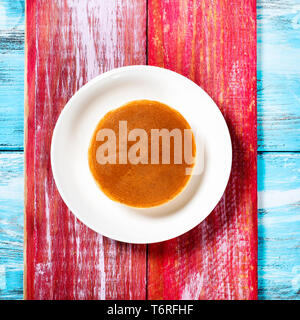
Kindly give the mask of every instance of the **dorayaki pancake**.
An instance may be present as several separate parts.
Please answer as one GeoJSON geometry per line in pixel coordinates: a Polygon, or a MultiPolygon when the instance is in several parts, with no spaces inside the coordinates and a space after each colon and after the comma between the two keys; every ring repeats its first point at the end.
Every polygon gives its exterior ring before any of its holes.
{"type": "Polygon", "coordinates": [[[191,169],[194,165],[190,160],[195,157],[196,147],[194,136],[191,132],[189,163],[186,163],[184,155],[184,130],[191,131],[190,125],[179,112],[164,104],[156,101],[142,100],[136,100],[128,103],[107,113],[100,121],[95,130],[90,143],[88,155],[89,164],[92,175],[100,188],[110,199],[132,207],[144,208],[156,206],[166,203],[178,195],[188,183],[190,176],[186,171],[187,167],[191,169]],[[171,135],[169,146],[170,162],[168,163],[168,152],[163,153],[163,138],[153,134],[153,129],[156,134],[170,132],[176,128],[177,138],[171,135]],[[133,129],[143,129],[147,135],[143,133],[142,137],[138,135],[138,131],[133,129]],[[182,144],[179,143],[179,132],[182,138],[182,144]],[[108,128],[110,136],[104,136],[108,128]],[[115,133],[115,140],[111,136],[111,132],[115,133]],[[111,163],[104,163],[106,158],[111,163]],[[180,163],[180,153],[183,157],[180,163]]]}

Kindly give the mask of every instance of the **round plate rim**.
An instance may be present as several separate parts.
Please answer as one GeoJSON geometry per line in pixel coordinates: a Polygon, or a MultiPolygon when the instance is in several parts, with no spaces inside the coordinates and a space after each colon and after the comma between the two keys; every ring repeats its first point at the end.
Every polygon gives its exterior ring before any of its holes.
{"type": "Polygon", "coordinates": [[[208,94],[199,86],[191,80],[180,74],[171,70],[159,67],[146,65],[133,65],[123,67],[115,68],[99,75],[90,80],[79,89],[74,94],[68,101],[58,117],[55,127],[52,134],[50,155],[51,161],[51,166],[54,180],[59,193],[65,203],[70,210],[81,222],[94,231],[102,235],[121,242],[137,244],[150,244],[169,240],[175,238],[184,234],[191,230],[202,222],[212,212],[219,202],[225,192],[230,176],[232,164],[232,144],[230,135],[227,124],[222,113],[216,104],[208,94]],[[226,179],[224,179],[224,185],[221,193],[215,198],[217,199],[209,212],[198,220],[189,225],[186,229],[174,235],[161,237],[152,241],[130,241],[130,239],[124,239],[105,231],[105,228],[96,227],[90,223],[78,213],[67,198],[59,182],[56,167],[55,146],[55,142],[58,137],[57,136],[58,129],[67,113],[72,106],[74,100],[76,100],[79,95],[88,90],[95,84],[107,78],[122,72],[127,72],[132,70],[147,71],[151,70],[154,72],[165,72],[171,74],[176,77],[180,77],[186,81],[188,81],[191,86],[195,86],[207,96],[220,114],[225,124],[227,131],[229,146],[228,154],[229,156],[229,161],[227,165],[226,179]]]}

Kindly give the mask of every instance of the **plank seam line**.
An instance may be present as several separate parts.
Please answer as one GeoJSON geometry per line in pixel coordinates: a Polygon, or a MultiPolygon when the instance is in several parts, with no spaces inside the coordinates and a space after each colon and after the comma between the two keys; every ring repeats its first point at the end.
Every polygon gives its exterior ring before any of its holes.
{"type": "MultiPolygon", "coordinates": [[[[259,154],[276,153],[300,153],[300,150],[279,150],[281,151],[275,150],[268,150],[264,151],[260,150],[257,150],[258,155],[259,154]]],[[[9,149],[11,148],[1,148],[0,146],[0,152],[7,153],[11,152],[12,153],[16,152],[17,153],[24,153],[24,148],[15,148],[9,149]]]]}
{"type": "Polygon", "coordinates": [[[145,47],[146,53],[146,65],[148,65],[148,18],[149,20],[148,15],[148,0],[146,0],[146,31],[145,29],[146,37],[146,49],[145,47]]]}
{"type": "Polygon", "coordinates": [[[24,149],[22,148],[19,149],[17,148],[12,149],[8,148],[0,148],[0,152],[7,153],[11,152],[12,153],[24,153],[24,149]]]}
{"type": "Polygon", "coordinates": [[[287,153],[285,154],[292,153],[300,153],[300,150],[293,150],[295,151],[285,150],[280,151],[274,150],[268,150],[264,151],[258,150],[257,153],[260,154],[275,153],[287,153]]]}
{"type": "MultiPolygon", "coordinates": [[[[149,254],[149,246],[150,245],[146,244],[146,271],[145,288],[146,290],[145,295],[145,299],[148,300],[148,290],[149,274],[149,270],[148,266],[149,260],[148,256],[149,254]]],[[[146,49],[146,65],[148,65],[148,31],[149,33],[148,26],[149,20],[148,16],[149,12],[149,0],[146,0],[146,31],[145,29],[146,35],[146,46],[145,51],[146,49]]]]}

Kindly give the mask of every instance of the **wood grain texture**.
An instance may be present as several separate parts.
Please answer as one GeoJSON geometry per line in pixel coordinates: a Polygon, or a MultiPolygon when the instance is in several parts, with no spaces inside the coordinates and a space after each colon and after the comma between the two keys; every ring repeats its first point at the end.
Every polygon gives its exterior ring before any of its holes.
{"type": "Polygon", "coordinates": [[[149,0],[149,64],[164,67],[178,72],[198,83],[217,103],[226,119],[230,130],[233,146],[233,161],[231,177],[226,191],[218,206],[208,218],[192,231],[176,239],[161,244],[149,245],[149,263],[148,296],[152,299],[257,299],[257,261],[256,148],[256,2],[252,0],[216,1],[185,0],[179,1],[149,0]]]}
{"type": "Polygon", "coordinates": [[[0,300],[5,299],[22,299],[23,295],[23,287],[22,283],[23,277],[23,153],[0,153],[0,300]]]}
{"type": "Polygon", "coordinates": [[[300,153],[269,153],[259,155],[258,160],[258,173],[260,177],[258,185],[259,203],[258,219],[259,243],[258,261],[259,289],[259,299],[300,300],[300,170],[300,153]]]}
{"type": "Polygon", "coordinates": [[[24,1],[16,0],[17,1],[5,0],[1,0],[0,5],[0,149],[4,150],[15,149],[23,149],[23,106],[24,92],[23,90],[24,82],[24,1]]]}
{"type": "Polygon", "coordinates": [[[114,67],[133,64],[146,64],[146,4],[144,0],[132,1],[128,0],[120,1],[92,0],[87,2],[79,0],[31,0],[26,3],[27,22],[26,37],[26,59],[27,63],[25,112],[26,112],[25,154],[26,160],[25,168],[26,182],[25,214],[26,246],[25,271],[25,298],[30,299],[144,299],[146,295],[146,247],[142,245],[134,245],[124,244],[105,238],[89,229],[75,218],[62,201],[55,186],[52,176],[50,162],[50,147],[52,132],[60,112],[68,100],[82,85],[95,76],[114,67]]]}
{"type": "MultiPolygon", "coordinates": [[[[299,84],[300,72],[298,60],[300,47],[299,23],[300,19],[299,0],[257,0],[258,50],[258,145],[260,151],[300,151],[300,116],[298,107],[300,96],[299,84]]],[[[24,0],[2,0],[0,14],[0,111],[0,147],[7,149],[23,149],[23,62],[24,12],[24,0]]]]}
{"type": "Polygon", "coordinates": [[[257,21],[258,27],[258,131],[258,145],[260,151],[300,151],[300,145],[300,65],[299,61],[300,53],[300,0],[258,0],[258,17],[257,21]]]}
{"type": "MultiPolygon", "coordinates": [[[[258,0],[257,4],[258,62],[258,146],[260,151],[300,151],[300,115],[298,105],[300,100],[299,87],[300,70],[298,60],[300,53],[300,37],[299,32],[300,22],[299,0],[258,0]]],[[[2,0],[0,14],[0,111],[0,147],[7,149],[23,149],[23,62],[24,12],[24,0],[2,0]]]]}
{"type": "MultiPolygon", "coordinates": [[[[299,33],[297,27],[298,1],[285,2],[274,0],[270,1],[258,0],[258,8],[258,121],[259,150],[286,150],[287,145],[290,150],[299,150],[298,135],[292,135],[297,125],[290,129],[291,122],[286,120],[285,115],[291,110],[297,114],[297,79],[291,80],[286,70],[297,67],[298,48],[297,41],[299,33]],[[267,59],[273,53],[285,52],[285,58],[289,53],[289,58],[280,59],[277,64],[267,59]],[[266,121],[268,115],[276,115],[276,125],[271,126],[271,122],[266,121]],[[283,81],[279,81],[277,76],[273,77],[274,71],[284,76],[283,81]],[[277,37],[280,41],[280,50],[276,45],[277,37]],[[285,148],[280,142],[285,140],[285,148]],[[285,105],[285,101],[289,101],[289,106],[285,105]],[[294,43],[292,51],[290,43],[294,43]],[[264,48],[264,43],[270,44],[264,48]],[[286,52],[285,47],[290,48],[286,52]],[[260,58],[264,54],[265,59],[260,58]],[[269,142],[264,143],[264,139],[269,142]]],[[[298,169],[300,165],[297,154],[266,154],[258,156],[258,182],[260,203],[259,212],[259,226],[258,230],[259,248],[258,264],[259,294],[259,299],[299,299],[299,281],[299,255],[298,248],[299,238],[293,234],[294,226],[298,228],[298,224],[293,222],[298,214],[298,201],[283,205],[264,208],[264,198],[276,200],[294,198],[293,190],[297,190],[300,186],[298,169]],[[273,190],[278,191],[274,196],[268,192],[273,190]],[[273,233],[274,229],[274,221],[279,223],[275,224],[277,234],[273,233]],[[293,191],[287,194],[280,191],[293,191]],[[287,235],[290,240],[285,241],[287,235]]],[[[0,37],[0,64],[1,70],[0,89],[1,93],[0,106],[1,114],[0,129],[1,149],[14,148],[23,148],[22,136],[23,132],[23,90],[22,86],[23,78],[22,53],[23,41],[22,22],[16,30],[13,25],[18,17],[22,16],[23,9],[16,0],[1,0],[0,37]]],[[[22,202],[22,157],[19,153],[20,160],[14,160],[5,154],[7,161],[1,160],[0,171],[0,184],[7,192],[1,192],[0,227],[1,254],[0,299],[20,299],[22,295],[22,202]],[[12,231],[9,246],[5,238],[12,231]],[[17,177],[10,180],[11,174],[17,177]]]]}
{"type": "MultiPolygon", "coordinates": [[[[258,155],[258,178],[259,203],[258,238],[258,299],[300,299],[300,260],[299,245],[300,237],[299,232],[300,228],[299,221],[300,211],[299,202],[300,174],[299,176],[300,158],[299,153],[288,153],[282,154],[272,153],[258,155]]],[[[22,299],[23,295],[23,157],[22,153],[1,153],[0,158],[0,292],[0,299],[22,299]]]]}

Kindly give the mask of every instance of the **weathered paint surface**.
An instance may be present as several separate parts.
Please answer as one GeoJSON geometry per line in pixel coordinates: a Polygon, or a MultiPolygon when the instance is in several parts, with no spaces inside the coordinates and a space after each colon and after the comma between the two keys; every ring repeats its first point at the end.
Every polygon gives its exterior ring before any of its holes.
{"type": "Polygon", "coordinates": [[[23,148],[23,116],[24,110],[23,106],[24,94],[23,88],[24,84],[24,1],[1,0],[0,3],[0,149],[19,149],[23,148]]]}
{"type": "Polygon", "coordinates": [[[259,156],[258,167],[258,173],[260,177],[258,186],[259,202],[258,221],[259,239],[259,253],[258,257],[259,271],[259,297],[262,299],[300,299],[300,153],[268,153],[259,156]]]}
{"type": "Polygon", "coordinates": [[[0,299],[22,299],[23,295],[23,216],[22,212],[23,208],[23,153],[0,153],[0,299]]]}
{"type": "Polygon", "coordinates": [[[300,0],[258,0],[258,15],[257,19],[258,29],[258,145],[260,151],[293,151],[300,150],[300,65],[299,61],[300,53],[300,0]]]}
{"type": "Polygon", "coordinates": [[[186,0],[170,2],[166,0],[149,0],[149,32],[148,36],[149,64],[164,67],[180,73],[190,78],[206,90],[218,105],[227,121],[231,135],[233,147],[233,160],[231,176],[225,193],[215,210],[197,227],[187,234],[170,241],[149,246],[149,262],[148,297],[154,299],[257,299],[257,212],[256,199],[257,195],[256,176],[256,44],[256,1],[194,1],[186,0]]]}
{"type": "MultiPolygon", "coordinates": [[[[300,174],[299,176],[300,155],[295,153],[285,154],[268,153],[258,156],[258,174],[261,178],[258,183],[259,199],[259,211],[258,238],[259,244],[258,261],[259,299],[299,299],[300,281],[299,222],[300,211],[299,202],[300,174]]],[[[0,155],[0,282],[0,299],[21,299],[23,295],[23,217],[23,157],[21,153],[13,154],[5,153],[0,155]]],[[[203,278],[195,273],[189,280],[183,292],[183,297],[192,298],[199,295],[200,288],[203,284],[203,278]]]]}
{"type": "Polygon", "coordinates": [[[86,82],[97,75],[114,67],[135,64],[146,64],[146,4],[145,0],[131,1],[102,1],[60,0],[52,1],[34,0],[27,2],[26,9],[27,19],[26,46],[27,71],[26,76],[27,85],[25,110],[26,116],[25,151],[26,196],[25,205],[25,284],[24,293],[26,299],[144,299],[146,295],[146,246],[124,244],[105,238],[89,229],[75,218],[65,205],[59,195],[53,180],[50,162],[50,148],[52,132],[59,114],[70,97],[86,82]]]}
{"type": "MultiPolygon", "coordinates": [[[[257,0],[258,14],[258,136],[259,150],[292,150],[299,151],[299,135],[294,131],[300,128],[296,122],[290,123],[298,112],[297,65],[294,60],[299,56],[299,31],[297,27],[299,15],[299,1],[269,1],[257,0]],[[275,62],[268,58],[274,53],[282,55],[284,51],[284,57],[275,62]]],[[[299,254],[298,250],[300,238],[298,234],[299,227],[295,220],[299,214],[298,198],[300,185],[298,177],[300,164],[297,154],[259,154],[258,161],[259,214],[258,236],[259,244],[258,260],[259,299],[299,299],[299,254]],[[274,217],[278,223],[274,225],[274,217]],[[294,227],[298,228],[294,233],[294,227]]],[[[0,144],[0,149],[23,149],[23,43],[24,17],[24,1],[1,0],[0,5],[0,144]],[[16,21],[20,21],[17,28],[15,28],[16,21]]],[[[22,200],[23,178],[22,154],[11,154],[4,153],[0,157],[0,185],[5,187],[0,194],[0,299],[22,299],[23,281],[22,277],[23,269],[22,244],[23,204],[22,200]],[[6,243],[8,234],[12,235],[10,244],[6,243]],[[16,177],[11,179],[12,174],[16,177]]],[[[198,296],[204,279],[196,272],[187,282],[182,294],[186,298],[198,296]]]]}

